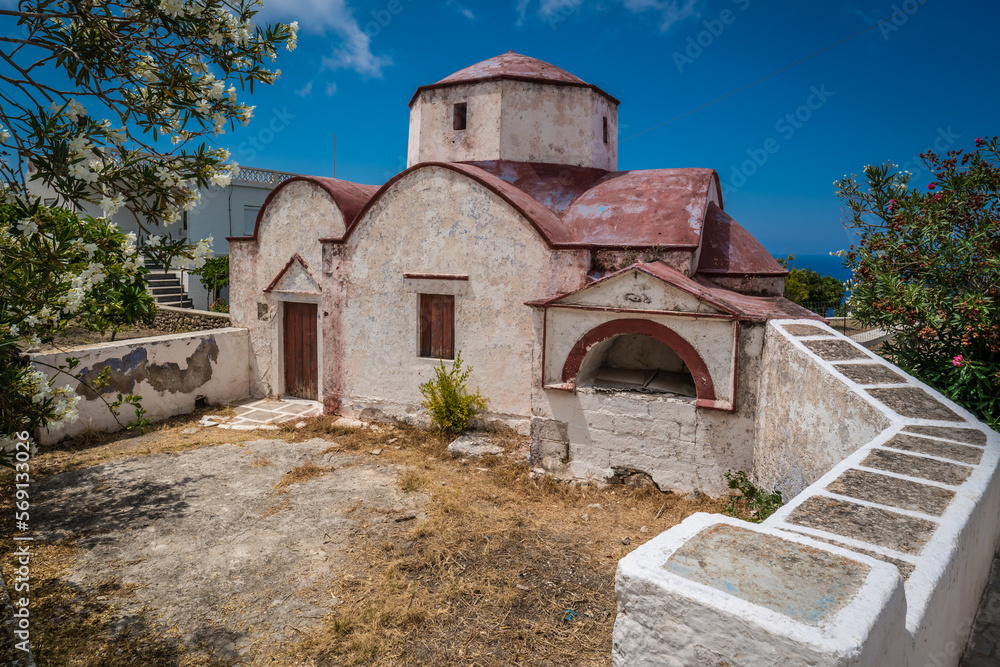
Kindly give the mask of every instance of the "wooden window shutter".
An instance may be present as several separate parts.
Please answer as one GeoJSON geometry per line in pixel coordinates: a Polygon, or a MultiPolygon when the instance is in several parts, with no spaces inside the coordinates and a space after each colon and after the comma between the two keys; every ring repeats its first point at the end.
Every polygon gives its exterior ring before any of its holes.
{"type": "Polygon", "coordinates": [[[455,339],[455,296],[449,295],[420,294],[420,357],[447,359],[454,359],[455,339]]]}

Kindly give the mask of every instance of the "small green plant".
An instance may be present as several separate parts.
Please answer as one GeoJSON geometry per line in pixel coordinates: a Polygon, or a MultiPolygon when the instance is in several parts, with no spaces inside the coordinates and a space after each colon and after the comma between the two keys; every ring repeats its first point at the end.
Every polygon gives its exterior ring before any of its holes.
{"type": "Polygon", "coordinates": [[[423,407],[428,410],[435,424],[441,431],[453,434],[460,434],[465,431],[471,419],[477,412],[486,409],[486,400],[478,391],[471,395],[466,393],[466,382],[472,371],[471,367],[463,369],[461,355],[459,351],[450,370],[442,362],[435,370],[435,378],[420,386],[421,393],[424,397],[423,407]]]}
{"type": "Polygon", "coordinates": [[[749,479],[744,471],[733,472],[727,471],[725,475],[729,489],[739,491],[739,495],[730,495],[728,503],[723,509],[724,514],[759,524],[770,516],[783,504],[781,493],[777,492],[769,493],[755,486],[749,479]]]}

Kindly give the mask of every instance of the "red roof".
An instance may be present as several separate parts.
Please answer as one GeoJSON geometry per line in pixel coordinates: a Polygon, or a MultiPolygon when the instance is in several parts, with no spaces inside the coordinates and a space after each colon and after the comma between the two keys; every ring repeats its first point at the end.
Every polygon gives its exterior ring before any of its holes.
{"type": "Polygon", "coordinates": [[[586,87],[595,90],[618,105],[619,101],[599,88],[584,81],[564,70],[544,61],[509,51],[508,53],[483,61],[461,70],[433,84],[419,87],[410,102],[411,106],[419,95],[425,90],[482,82],[492,80],[504,79],[546,83],[556,85],[586,87]]]}
{"type": "MultiPolygon", "coordinates": [[[[271,191],[259,209],[252,238],[257,239],[262,218],[271,202],[278,193],[291,183],[303,181],[316,184],[327,192],[337,205],[344,217],[345,228],[350,229],[360,213],[371,199],[379,190],[379,186],[361,184],[327,177],[307,176],[296,176],[283,181],[271,191]]],[[[229,237],[238,239],[242,237],[229,237]]]]}
{"type": "Polygon", "coordinates": [[[737,275],[784,276],[789,274],[758,241],[744,228],[724,211],[713,203],[710,203],[707,212],[698,272],[709,276],[718,274],[737,275]]]}
{"type": "Polygon", "coordinates": [[[702,243],[699,272],[709,275],[785,275],[785,271],[753,237],[709,198],[718,178],[714,170],[697,168],[609,172],[599,169],[563,165],[494,161],[462,163],[423,162],[397,175],[380,188],[321,177],[296,177],[283,182],[269,195],[258,215],[258,227],[271,200],[288,184],[299,180],[315,183],[328,192],[344,215],[346,230],[342,238],[326,239],[338,243],[352,234],[358,220],[399,180],[419,169],[439,168],[457,172],[485,187],[519,211],[551,248],[623,249],[654,248],[695,252],[702,243]]]}
{"type": "Polygon", "coordinates": [[[608,172],[604,170],[566,165],[493,161],[464,163],[468,167],[474,168],[492,190],[506,189],[511,185],[543,206],[555,218],[559,231],[546,237],[552,245],[616,248],[658,247],[693,250],[697,248],[715,174],[714,170],[697,168],[608,172]]]}

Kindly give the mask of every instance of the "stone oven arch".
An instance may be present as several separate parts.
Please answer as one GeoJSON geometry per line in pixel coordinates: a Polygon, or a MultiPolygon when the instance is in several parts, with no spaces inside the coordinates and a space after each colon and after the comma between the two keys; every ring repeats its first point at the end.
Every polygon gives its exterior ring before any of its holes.
{"type": "Polygon", "coordinates": [[[639,319],[617,319],[594,327],[578,340],[570,352],[563,367],[562,376],[563,383],[575,387],[582,366],[589,352],[599,343],[618,336],[634,334],[647,336],[664,344],[676,353],[684,363],[693,379],[699,404],[716,399],[714,384],[704,359],[688,341],[667,326],[649,320],[639,319]]]}

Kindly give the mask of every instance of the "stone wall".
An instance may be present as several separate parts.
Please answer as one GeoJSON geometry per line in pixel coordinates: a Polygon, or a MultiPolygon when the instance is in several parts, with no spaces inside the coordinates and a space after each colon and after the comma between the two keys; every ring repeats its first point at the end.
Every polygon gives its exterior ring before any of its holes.
{"type": "Polygon", "coordinates": [[[759,527],[716,515],[696,515],[647,543],[621,561],[615,583],[620,608],[615,628],[613,662],[616,666],[690,664],[745,666],[785,664],[955,667],[965,647],[1000,534],[1000,476],[1000,437],[967,411],[826,326],[804,321],[773,321],[768,324],[765,360],[772,367],[764,374],[758,406],[758,439],[754,462],[756,478],[792,489],[807,485],[759,527]]]}
{"type": "MultiPolygon", "coordinates": [[[[67,355],[81,360],[74,372],[80,375],[87,385],[61,374],[56,386],[71,386],[79,397],[79,420],[56,431],[43,430],[38,440],[44,445],[87,431],[117,431],[122,427],[104,403],[113,401],[118,393],[141,395],[147,418],[156,421],[191,412],[199,401],[212,405],[223,405],[248,397],[250,393],[249,343],[246,329],[227,328],[186,334],[177,334],[99,344],[91,347],[74,348],[70,353],[48,352],[28,355],[37,368],[51,377],[59,373],[52,368],[65,365],[67,355]],[[110,368],[109,382],[103,389],[103,397],[94,391],[91,384],[105,368],[110,368]]],[[[134,409],[125,406],[119,419],[125,423],[134,418],[134,409]]]]}
{"type": "Polygon", "coordinates": [[[225,328],[230,326],[230,315],[226,313],[217,313],[213,312],[164,306],[159,306],[153,326],[164,333],[178,333],[225,328]]]}

